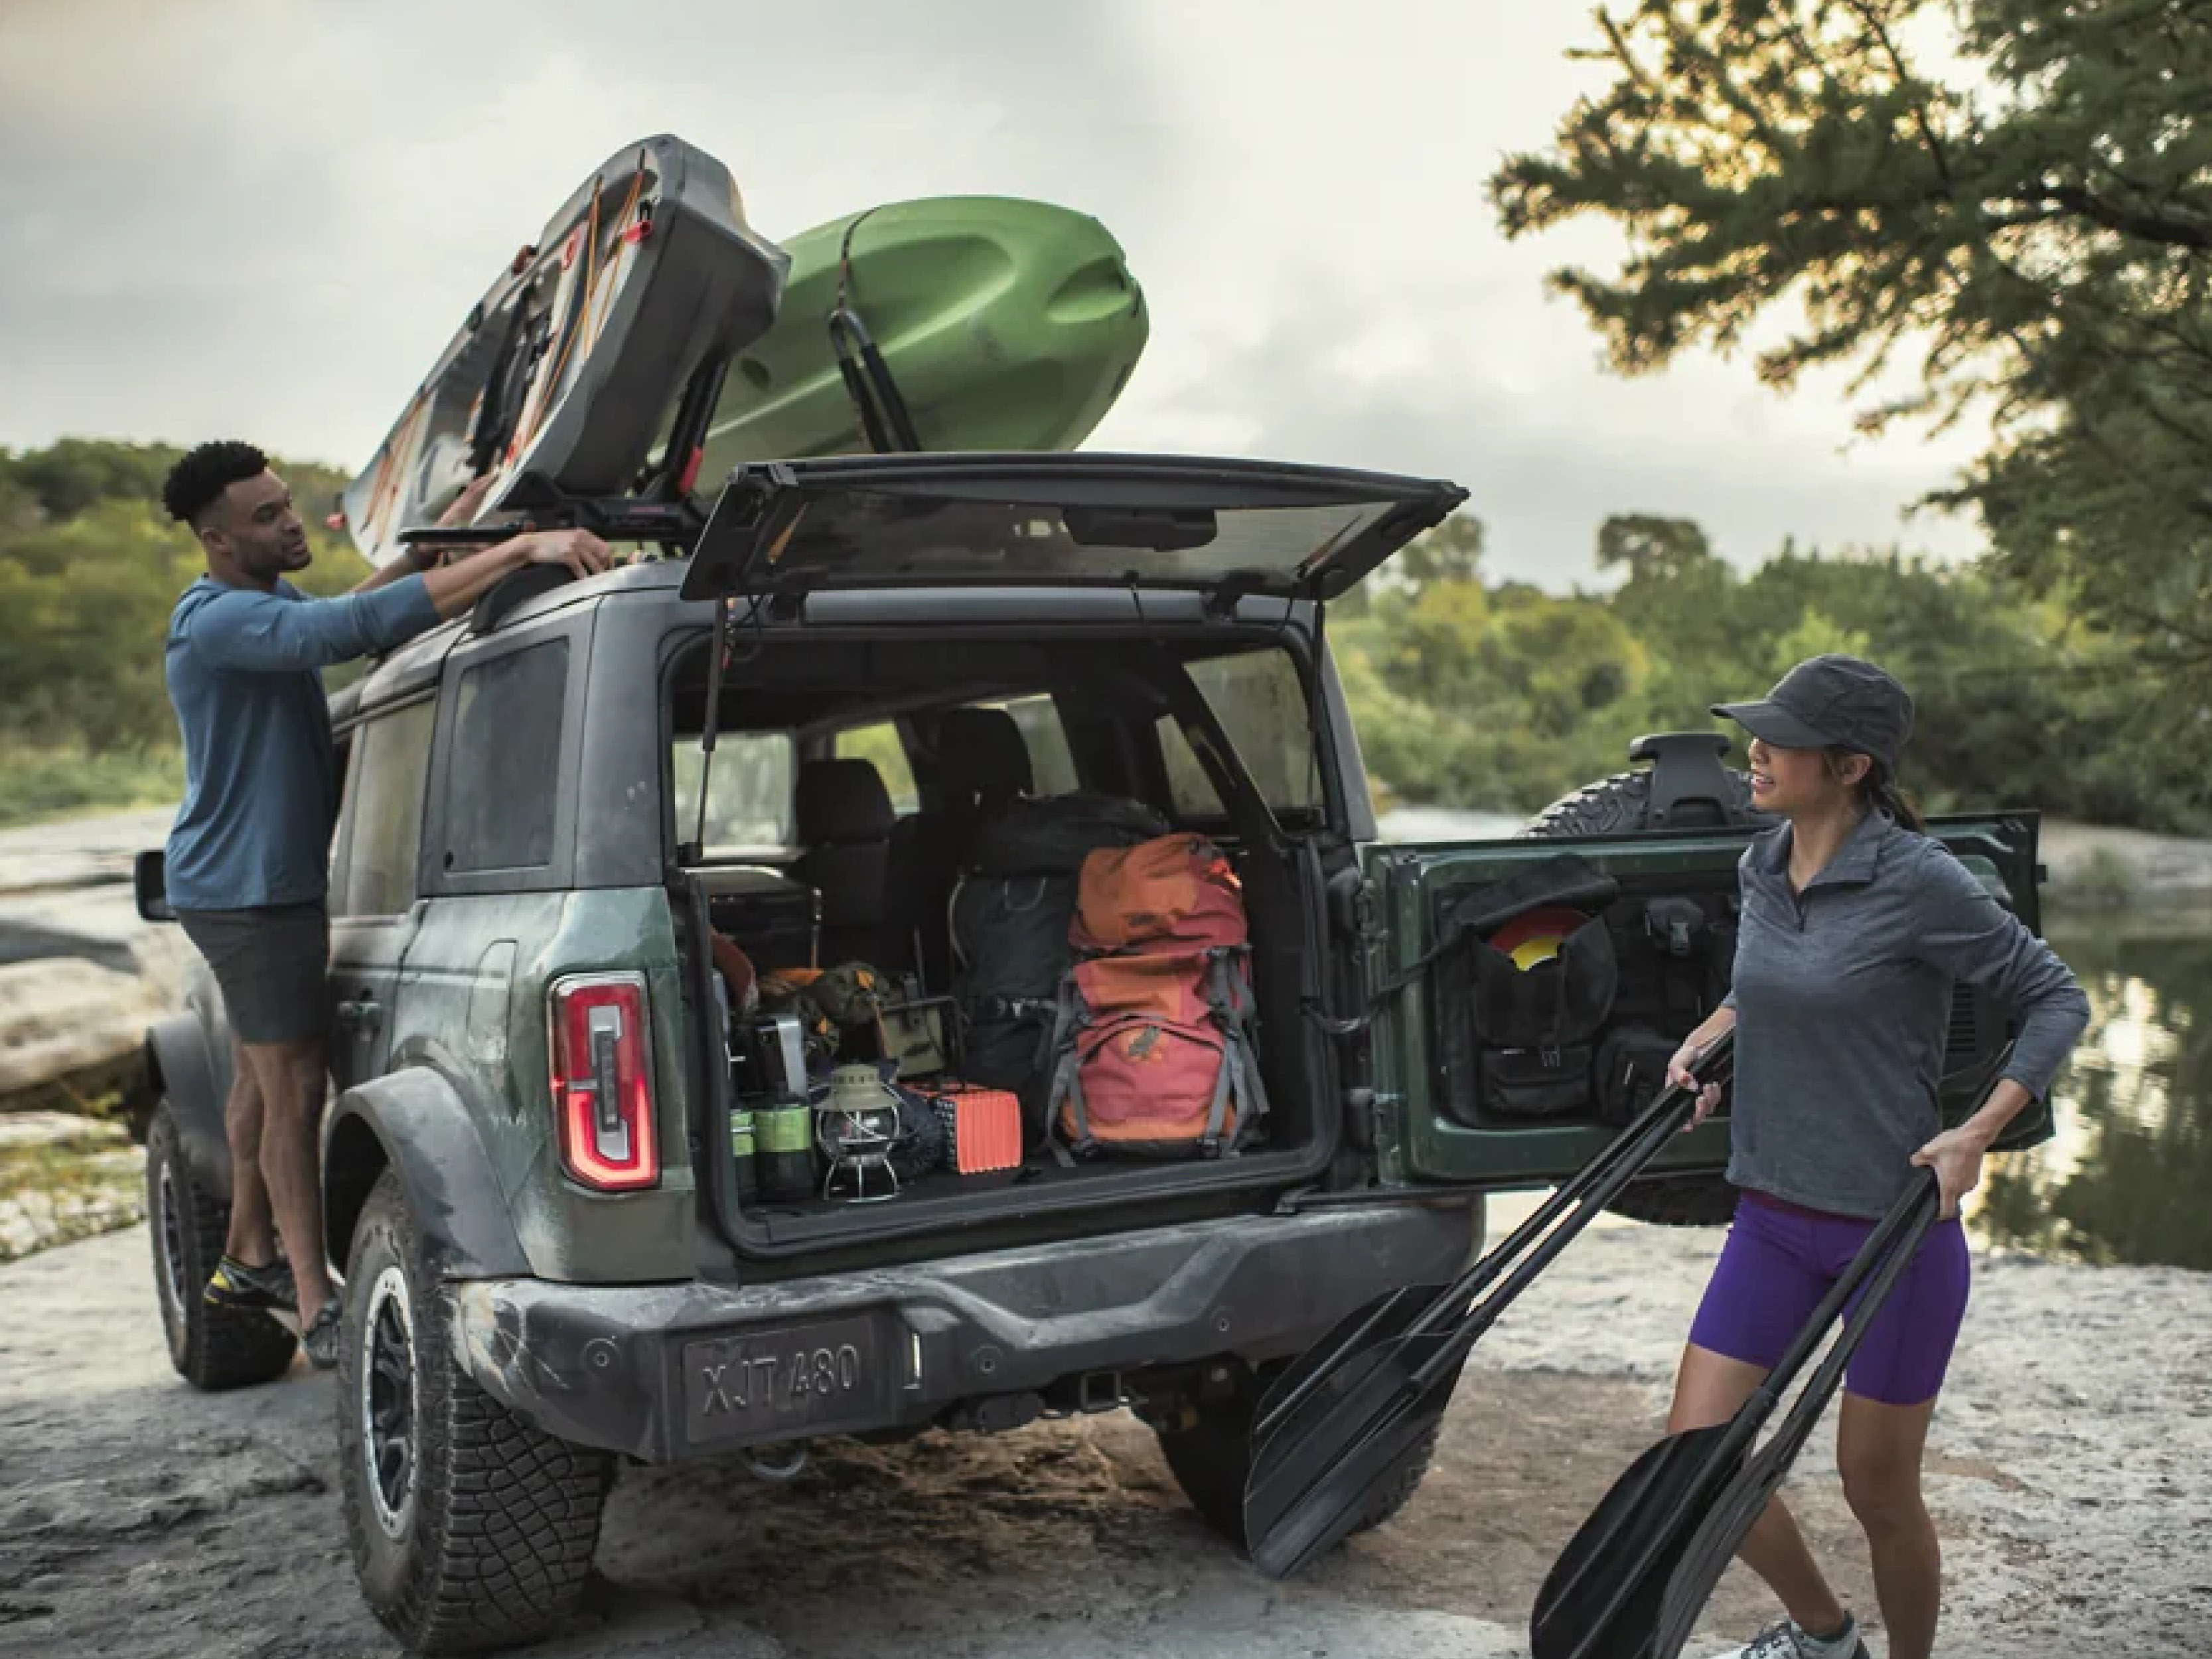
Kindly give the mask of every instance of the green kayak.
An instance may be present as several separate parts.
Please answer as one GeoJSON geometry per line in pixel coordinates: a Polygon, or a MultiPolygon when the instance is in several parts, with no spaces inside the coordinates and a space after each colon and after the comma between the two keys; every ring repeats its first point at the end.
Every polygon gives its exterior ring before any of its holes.
{"type": "Polygon", "coordinates": [[[886,204],[828,223],[781,242],[791,262],[776,323],[740,351],[726,378],[697,475],[705,485],[738,462],[909,447],[944,450],[1071,450],[1096,428],[1127,383],[1149,334],[1144,297],[1117,242],[1097,220],[1063,207],[1018,198],[957,196],[886,204]]]}

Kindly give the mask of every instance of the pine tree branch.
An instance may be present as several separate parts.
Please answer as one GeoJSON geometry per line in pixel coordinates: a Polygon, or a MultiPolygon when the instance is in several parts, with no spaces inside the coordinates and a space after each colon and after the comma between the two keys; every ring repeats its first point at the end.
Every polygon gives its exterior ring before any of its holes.
{"type": "Polygon", "coordinates": [[[2145,240],[2203,252],[2212,252],[2212,226],[2172,215],[2127,210],[2101,199],[2081,186],[2045,184],[2041,191],[2046,201],[2115,232],[2145,240]]]}
{"type": "MultiPolygon", "coordinates": [[[[1915,81],[1885,25],[1863,0],[1847,0],[1847,3],[1869,32],[1890,63],[1900,91],[1915,81]]],[[[1956,189],[1946,151],[1929,122],[1924,100],[1915,99],[1912,105],[1913,118],[1948,193],[1956,189]]]]}

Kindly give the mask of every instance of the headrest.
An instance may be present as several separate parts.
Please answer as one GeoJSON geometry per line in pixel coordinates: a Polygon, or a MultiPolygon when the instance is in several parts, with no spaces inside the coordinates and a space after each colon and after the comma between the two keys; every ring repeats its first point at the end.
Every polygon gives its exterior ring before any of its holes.
{"type": "Polygon", "coordinates": [[[945,787],[953,793],[975,797],[979,804],[994,805],[1032,792],[1033,776],[1028,748],[1016,720],[1006,710],[990,708],[963,708],[945,711],[938,720],[937,739],[939,768],[945,787]]]}
{"type": "Polygon", "coordinates": [[[796,830],[800,844],[809,847],[872,842],[888,839],[896,817],[885,785],[873,763],[860,758],[842,758],[804,763],[798,770],[795,794],[796,830]]]}

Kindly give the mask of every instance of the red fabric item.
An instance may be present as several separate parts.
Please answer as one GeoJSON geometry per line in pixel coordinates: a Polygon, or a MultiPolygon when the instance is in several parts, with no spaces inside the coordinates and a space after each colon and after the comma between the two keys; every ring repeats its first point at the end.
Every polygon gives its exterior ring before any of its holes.
{"type": "Polygon", "coordinates": [[[752,998],[757,983],[755,968],[741,948],[727,937],[717,932],[710,933],[710,950],[714,967],[725,982],[732,1009],[743,1014],[753,1006],[752,998]]]}
{"type": "Polygon", "coordinates": [[[1081,952],[1125,951],[1133,947],[1221,948],[1243,945],[1249,935],[1240,882],[1225,856],[1204,836],[1179,833],[1125,848],[1102,848],[1087,855],[1082,869],[1077,916],[1070,933],[1071,943],[1081,952]]]}
{"type": "MultiPolygon", "coordinates": [[[[1211,1027],[1133,1015],[1103,1023],[1079,1034],[1077,1042],[1085,1121],[1091,1139],[1103,1147],[1186,1146],[1206,1134],[1229,1049],[1221,1031],[1211,1027]]],[[[1224,1144],[1233,1139],[1238,1124],[1242,1091],[1232,1077],[1224,1115],[1216,1133],[1224,1144]]],[[[1063,1132],[1073,1135],[1073,1113],[1063,1108],[1063,1132]]]]}

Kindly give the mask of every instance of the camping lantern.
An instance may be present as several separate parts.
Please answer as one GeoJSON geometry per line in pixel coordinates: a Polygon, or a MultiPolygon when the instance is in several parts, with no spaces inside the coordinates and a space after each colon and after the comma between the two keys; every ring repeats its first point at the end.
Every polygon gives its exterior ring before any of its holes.
{"type": "Polygon", "coordinates": [[[826,1163],[822,1196],[827,1200],[842,1187],[848,1202],[874,1202],[896,1196],[901,1185],[890,1158],[902,1133],[898,1100],[872,1065],[851,1063],[832,1072],[829,1095],[816,1105],[816,1143],[826,1163]]]}

